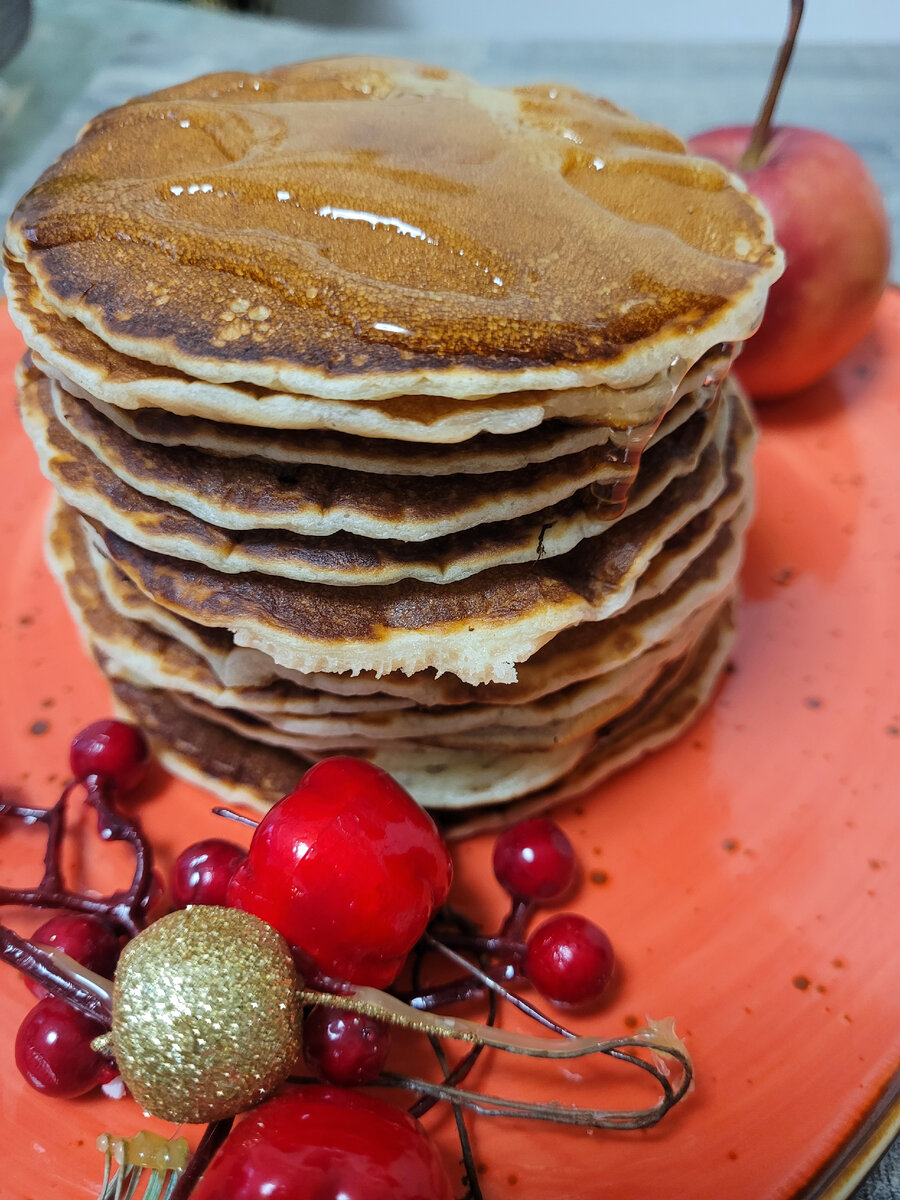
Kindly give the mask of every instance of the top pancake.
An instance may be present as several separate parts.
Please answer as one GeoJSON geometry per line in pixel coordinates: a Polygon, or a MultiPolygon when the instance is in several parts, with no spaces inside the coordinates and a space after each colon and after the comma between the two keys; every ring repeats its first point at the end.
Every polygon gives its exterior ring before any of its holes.
{"type": "Polygon", "coordinates": [[[680,358],[652,379],[634,387],[618,389],[597,385],[463,399],[423,395],[406,395],[375,399],[326,399],[264,389],[252,383],[211,383],[174,368],[151,363],[118,352],[76,320],[54,312],[25,268],[6,253],[4,259],[9,310],[42,373],[58,380],[72,394],[127,412],[134,411],[159,434],[159,416],[173,416],[182,437],[184,419],[203,422],[194,432],[213,439],[215,449],[247,432],[238,451],[277,458],[291,453],[292,433],[342,438],[344,452],[349,439],[357,443],[356,454],[364,453],[366,470],[388,462],[387,473],[407,470],[430,455],[432,465],[470,459],[473,473],[511,467],[523,434],[546,451],[539,458],[550,459],[559,422],[593,432],[591,444],[607,438],[621,445],[646,438],[679,396],[715,386],[729,368],[734,349],[730,343],[717,343],[686,372],[680,358]],[[393,467],[375,441],[386,441],[401,453],[402,466],[393,467]],[[462,444],[458,455],[445,455],[446,445],[462,444]],[[469,456],[468,439],[477,439],[477,449],[469,456]]]}
{"type": "Polygon", "coordinates": [[[237,381],[314,397],[352,400],[407,395],[473,398],[531,389],[634,386],[691,363],[716,343],[740,341],[752,331],[781,264],[767,217],[738,181],[713,163],[687,156],[680,140],[601,101],[560,86],[489,90],[453,73],[398,61],[357,58],[318,61],[258,75],[216,74],[129,103],[100,116],[22,199],[10,220],[5,241],[56,313],[78,321],[119,352],[219,384],[237,381]]]}

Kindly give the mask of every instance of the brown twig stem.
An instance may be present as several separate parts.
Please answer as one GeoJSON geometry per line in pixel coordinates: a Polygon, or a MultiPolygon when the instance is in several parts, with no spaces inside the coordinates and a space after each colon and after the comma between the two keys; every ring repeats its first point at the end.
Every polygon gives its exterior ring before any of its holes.
{"type": "Polygon", "coordinates": [[[804,7],[804,0],[791,0],[788,28],[772,73],[768,89],[751,135],[747,148],[740,161],[739,168],[744,172],[760,166],[771,135],[771,122],[782,85],[792,57],[804,7]]]}
{"type": "Polygon", "coordinates": [[[186,1168],[180,1176],[168,1200],[187,1200],[217,1151],[224,1142],[231,1130],[235,1118],[226,1118],[210,1123],[207,1127],[195,1151],[188,1161],[186,1168]]]}

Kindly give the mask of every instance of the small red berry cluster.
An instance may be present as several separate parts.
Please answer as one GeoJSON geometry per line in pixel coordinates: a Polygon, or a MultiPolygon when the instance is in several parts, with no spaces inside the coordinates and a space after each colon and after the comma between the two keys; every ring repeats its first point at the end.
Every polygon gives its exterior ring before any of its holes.
{"type": "MultiPolygon", "coordinates": [[[[535,929],[513,961],[541,995],[552,1002],[566,1006],[583,1005],[599,1000],[609,983],[614,970],[614,952],[608,936],[600,927],[580,914],[564,912],[553,915],[535,929]]],[[[532,906],[560,902],[571,889],[577,870],[574,848],[563,830],[548,818],[534,818],[513,826],[498,837],[493,851],[493,869],[498,881],[513,899],[513,908],[504,931],[508,938],[513,930],[520,931],[532,906]]]]}
{"type": "MultiPolygon", "coordinates": [[[[30,977],[24,982],[40,1000],[20,1024],[15,1043],[15,1061],[22,1076],[35,1089],[49,1096],[72,1099],[113,1080],[118,1075],[113,1062],[91,1049],[91,1042],[108,1027],[30,977]]],[[[63,889],[58,859],[69,787],[57,805],[32,819],[44,819],[49,829],[44,878],[32,892],[7,894],[1,899],[41,907],[77,905],[80,898],[92,911],[67,911],[53,917],[37,928],[30,941],[64,954],[88,970],[108,979],[113,975],[126,931],[118,914],[118,895],[110,905],[90,896],[80,897],[63,889]]],[[[134,726],[111,718],[94,722],[78,733],[70,745],[70,767],[76,784],[83,786],[95,802],[101,821],[101,834],[114,823],[107,820],[110,795],[127,793],[143,782],[150,764],[150,751],[143,733],[134,726]]],[[[152,901],[154,882],[147,853],[143,871],[137,874],[130,911],[136,931],[152,901]]],[[[21,806],[0,805],[0,810],[28,818],[21,806]]]]}

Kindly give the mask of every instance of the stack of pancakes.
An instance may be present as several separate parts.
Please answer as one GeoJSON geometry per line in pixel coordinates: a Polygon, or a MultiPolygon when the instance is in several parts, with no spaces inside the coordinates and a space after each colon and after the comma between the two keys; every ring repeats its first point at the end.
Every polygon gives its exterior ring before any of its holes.
{"type": "Polygon", "coordinates": [[[679,733],[707,699],[732,643],[735,581],[750,504],[753,427],[744,401],[726,376],[737,344],[752,332],[781,263],[766,215],[718,166],[686,155],[679,139],[604,102],[559,86],[490,90],[446,71],[395,61],[341,58],[254,75],[209,76],[103,113],[21,201],[6,230],[7,294],[30,351],[20,368],[20,415],[60,499],[49,522],[48,553],[74,616],[124,710],[147,729],[167,765],[225,797],[266,805],[290,789],[309,762],[340,752],[363,756],[390,771],[431,809],[536,809],[585,787],[679,733]]]}

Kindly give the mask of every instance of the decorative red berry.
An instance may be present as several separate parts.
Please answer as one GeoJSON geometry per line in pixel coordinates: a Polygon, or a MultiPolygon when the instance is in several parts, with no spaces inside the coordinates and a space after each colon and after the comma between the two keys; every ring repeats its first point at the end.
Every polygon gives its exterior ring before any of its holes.
{"type": "Polygon", "coordinates": [[[576,864],[574,849],[568,837],[556,823],[543,817],[519,822],[501,834],[496,840],[493,853],[493,867],[495,875],[503,888],[517,899],[546,902],[558,900],[568,891],[574,879],[576,864]]]}
{"type": "Polygon", "coordinates": [[[528,939],[525,960],[525,974],[539,992],[548,999],[560,1005],[579,1005],[597,1000],[609,982],[614,968],[614,952],[608,937],[602,929],[583,916],[572,913],[562,913],[550,918],[539,926],[528,939]]]}
{"type": "Polygon", "coordinates": [[[150,761],[149,747],[142,731],[134,725],[114,719],[101,719],[85,727],[73,738],[70,749],[70,767],[76,779],[83,780],[93,774],[125,791],[135,788],[145,777],[150,761]]]}
{"type": "Polygon", "coordinates": [[[170,888],[173,907],[179,909],[195,904],[206,905],[225,905],[227,888],[233,874],[248,854],[242,847],[225,840],[211,838],[194,843],[181,852],[175,860],[170,879],[170,888]]]}
{"type": "MultiPolygon", "coordinates": [[[[61,951],[88,969],[107,978],[112,978],[120,951],[119,938],[103,920],[91,914],[65,913],[51,918],[39,927],[31,937],[32,942],[61,951]]],[[[37,982],[27,977],[24,982],[39,999],[51,994],[37,982]]]]}
{"type": "Polygon", "coordinates": [[[335,1008],[320,1006],[312,1010],[306,1017],[303,1024],[303,1047],[306,1061],[318,1077],[325,1082],[341,1086],[351,1086],[369,1083],[379,1075],[387,1058],[391,1043],[390,1027],[374,1018],[361,1014],[342,1012],[335,1008]]]}
{"type": "Polygon", "coordinates": [[[117,1071],[106,1059],[91,1048],[91,1040],[106,1031],[104,1026],[75,1010],[61,999],[47,998],[42,1000],[27,1014],[18,1031],[15,1046],[15,1062],[22,1076],[36,1090],[53,1097],[74,1098],[115,1077],[117,1071]]]}
{"type": "Polygon", "coordinates": [[[235,1128],[193,1192],[193,1200],[293,1200],[296,1196],[330,1200],[453,1200],[450,1185],[434,1147],[420,1125],[404,1112],[360,1092],[314,1085],[288,1090],[250,1111],[235,1128]]]}
{"type": "Polygon", "coordinates": [[[433,821],[391,776],[362,760],[338,757],[322,761],[308,771],[293,793],[273,807],[255,830],[248,857],[238,868],[228,887],[228,903],[265,919],[322,974],[361,985],[384,987],[394,980],[408,954],[447,895],[453,873],[449,853],[433,821]]]}

